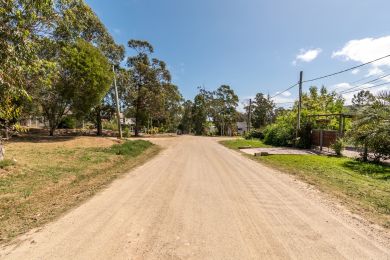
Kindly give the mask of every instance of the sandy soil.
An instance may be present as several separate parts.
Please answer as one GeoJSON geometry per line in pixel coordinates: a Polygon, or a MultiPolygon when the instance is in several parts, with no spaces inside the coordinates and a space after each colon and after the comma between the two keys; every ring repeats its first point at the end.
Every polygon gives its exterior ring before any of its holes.
{"type": "Polygon", "coordinates": [[[387,234],[374,232],[374,227],[365,226],[362,221],[323,199],[320,193],[286,175],[270,169],[218,144],[215,139],[198,137],[181,137],[152,140],[166,148],[160,155],[117,181],[87,202],[42,229],[19,238],[21,242],[2,248],[0,252],[1,256],[8,259],[282,259],[390,259],[389,241],[387,234]]]}

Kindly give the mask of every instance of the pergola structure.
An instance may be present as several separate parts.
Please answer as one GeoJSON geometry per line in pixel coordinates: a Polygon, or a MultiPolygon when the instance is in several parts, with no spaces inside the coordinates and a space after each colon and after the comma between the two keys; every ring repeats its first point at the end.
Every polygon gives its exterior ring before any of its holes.
{"type": "Polygon", "coordinates": [[[327,118],[332,117],[338,117],[339,125],[339,135],[342,137],[345,131],[345,119],[348,118],[353,118],[356,116],[351,114],[337,113],[330,113],[328,114],[318,114],[308,115],[309,120],[312,118],[319,118],[315,121],[331,121],[327,118]]]}

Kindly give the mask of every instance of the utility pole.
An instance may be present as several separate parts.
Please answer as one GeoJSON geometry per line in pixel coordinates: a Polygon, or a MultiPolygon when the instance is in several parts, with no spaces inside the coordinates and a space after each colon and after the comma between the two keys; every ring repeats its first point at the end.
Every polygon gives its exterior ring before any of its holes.
{"type": "Polygon", "coordinates": [[[252,114],[251,109],[252,105],[252,101],[253,100],[249,99],[249,106],[248,117],[248,121],[247,128],[248,134],[251,130],[251,112],[252,114]]]}
{"type": "Polygon", "coordinates": [[[112,70],[113,68],[114,78],[114,87],[115,91],[116,107],[118,128],[119,134],[118,138],[121,139],[122,139],[122,133],[120,117],[120,111],[119,100],[118,91],[116,83],[116,77],[114,65],[113,64],[112,70]]]}
{"type": "Polygon", "coordinates": [[[296,136],[298,139],[298,133],[301,127],[301,118],[302,100],[302,89],[303,75],[303,71],[300,71],[299,88],[299,94],[298,107],[298,111],[297,128],[296,136]]]}

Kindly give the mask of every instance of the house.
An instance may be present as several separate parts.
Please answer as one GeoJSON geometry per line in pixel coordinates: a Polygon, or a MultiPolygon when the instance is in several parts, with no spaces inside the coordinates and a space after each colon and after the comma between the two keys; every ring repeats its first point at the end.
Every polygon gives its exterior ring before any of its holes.
{"type": "Polygon", "coordinates": [[[247,132],[248,126],[247,127],[247,122],[237,122],[237,132],[239,135],[243,135],[247,132]]]}

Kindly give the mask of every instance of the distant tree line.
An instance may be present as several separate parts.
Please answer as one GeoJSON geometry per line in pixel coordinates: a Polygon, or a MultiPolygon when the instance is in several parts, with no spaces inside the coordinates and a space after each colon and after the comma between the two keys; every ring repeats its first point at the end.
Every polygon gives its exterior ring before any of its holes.
{"type": "Polygon", "coordinates": [[[239,99],[232,88],[227,85],[222,85],[212,92],[200,87],[199,92],[195,97],[193,101],[188,100],[183,103],[183,112],[179,128],[183,133],[193,133],[197,135],[232,135],[236,133],[236,123],[240,113],[237,110],[239,99]]]}

